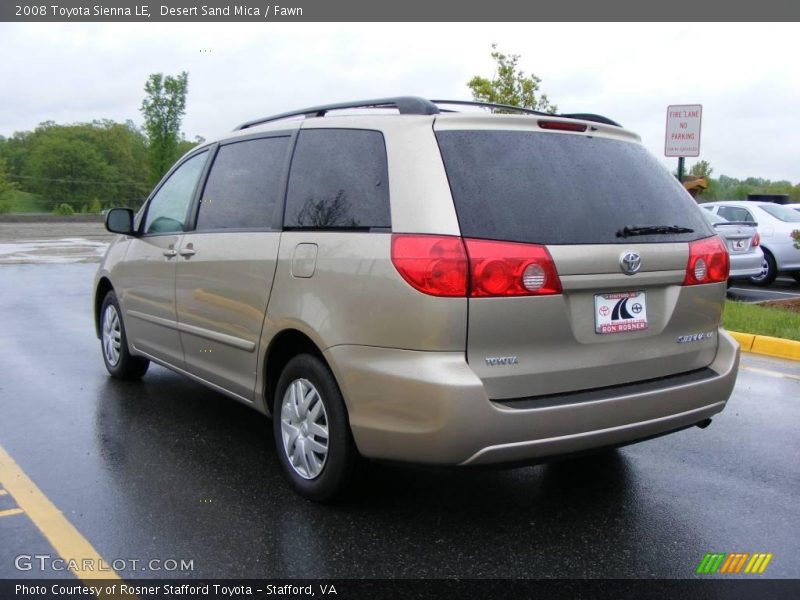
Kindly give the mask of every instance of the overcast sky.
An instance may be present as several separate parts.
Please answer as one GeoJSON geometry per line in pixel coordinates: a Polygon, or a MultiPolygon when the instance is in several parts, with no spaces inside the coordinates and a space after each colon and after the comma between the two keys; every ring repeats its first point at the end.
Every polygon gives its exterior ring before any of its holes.
{"type": "Polygon", "coordinates": [[[183,128],[187,137],[213,138],[252,118],[315,104],[396,95],[470,99],[466,82],[475,74],[491,76],[490,44],[496,41],[503,52],[521,54],[520,68],[542,78],[542,88],[563,112],[594,112],[608,116],[640,134],[646,146],[674,170],[678,159],[663,157],[666,108],[669,104],[703,104],[701,157],[712,164],[715,175],[754,176],[800,182],[800,57],[798,24],[348,24],[169,24],[1,23],[0,28],[0,82],[0,136],[31,129],[44,120],[67,123],[103,118],[141,123],[140,106],[147,74],[189,72],[189,94],[183,128]]]}

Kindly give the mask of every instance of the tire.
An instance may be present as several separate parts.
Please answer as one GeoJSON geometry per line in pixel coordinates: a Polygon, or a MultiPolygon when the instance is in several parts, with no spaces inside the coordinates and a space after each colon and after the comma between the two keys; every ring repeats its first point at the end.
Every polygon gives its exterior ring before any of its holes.
{"type": "Polygon", "coordinates": [[[764,287],[771,285],[777,276],[777,267],[774,258],[770,252],[764,249],[764,259],[762,263],[762,273],[758,276],[749,278],[749,280],[752,285],[764,287]]]}
{"type": "Polygon", "coordinates": [[[343,492],[352,478],[358,456],[351,434],[346,409],[338,386],[330,370],[320,359],[309,354],[300,354],[291,359],[284,368],[277,384],[273,407],[273,431],[278,456],[283,472],[295,490],[304,497],[317,502],[323,502],[331,500],[343,492]]]}
{"type": "Polygon", "coordinates": [[[104,362],[107,370],[113,377],[127,380],[141,378],[147,371],[150,363],[148,359],[131,355],[129,349],[121,310],[114,291],[109,291],[104,298],[100,311],[101,349],[104,362]]]}

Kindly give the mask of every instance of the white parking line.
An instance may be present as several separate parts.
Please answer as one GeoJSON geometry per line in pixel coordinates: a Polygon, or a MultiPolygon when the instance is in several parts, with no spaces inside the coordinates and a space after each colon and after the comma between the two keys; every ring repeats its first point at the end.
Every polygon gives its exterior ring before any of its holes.
{"type": "Polygon", "coordinates": [[[745,288],[730,287],[729,290],[733,291],[748,292],[748,293],[752,292],[766,294],[779,294],[783,295],[796,296],[800,297],[800,293],[794,292],[784,292],[772,290],[761,290],[757,289],[745,288]]]}
{"type": "Polygon", "coordinates": [[[785,378],[800,381],[800,376],[798,376],[782,372],[759,368],[746,366],[740,366],[740,369],[760,374],[774,377],[785,378]]]}

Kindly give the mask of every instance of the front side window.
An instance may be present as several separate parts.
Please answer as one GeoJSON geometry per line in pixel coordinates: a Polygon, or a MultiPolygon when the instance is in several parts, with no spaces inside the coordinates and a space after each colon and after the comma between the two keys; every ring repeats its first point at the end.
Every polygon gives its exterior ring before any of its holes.
{"type": "Polygon", "coordinates": [[[290,137],[278,137],[253,139],[225,145],[220,148],[214,160],[201,199],[197,222],[197,230],[268,228],[272,225],[276,205],[279,201],[281,178],[290,137]]]}
{"type": "Polygon", "coordinates": [[[199,178],[205,164],[208,152],[204,151],[188,159],[173,172],[168,179],[159,189],[149,203],[145,217],[143,230],[145,234],[180,232],[185,231],[188,221],[189,207],[199,178]]]}
{"type": "Polygon", "coordinates": [[[378,131],[339,129],[301,130],[295,150],[290,175],[284,221],[286,228],[339,229],[353,229],[390,228],[390,217],[387,158],[383,136],[378,131]]]}

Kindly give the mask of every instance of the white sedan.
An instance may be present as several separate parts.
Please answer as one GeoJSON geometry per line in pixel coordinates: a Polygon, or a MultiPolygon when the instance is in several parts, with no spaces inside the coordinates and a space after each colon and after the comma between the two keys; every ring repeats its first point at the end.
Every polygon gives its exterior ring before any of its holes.
{"type": "Polygon", "coordinates": [[[762,250],[764,255],[761,273],[749,279],[754,285],[767,286],[772,283],[779,273],[787,273],[800,281],[800,249],[796,248],[792,232],[800,229],[800,213],[787,206],[768,202],[746,201],[718,201],[701,204],[703,208],[730,221],[753,223],[757,225],[762,250]]]}

